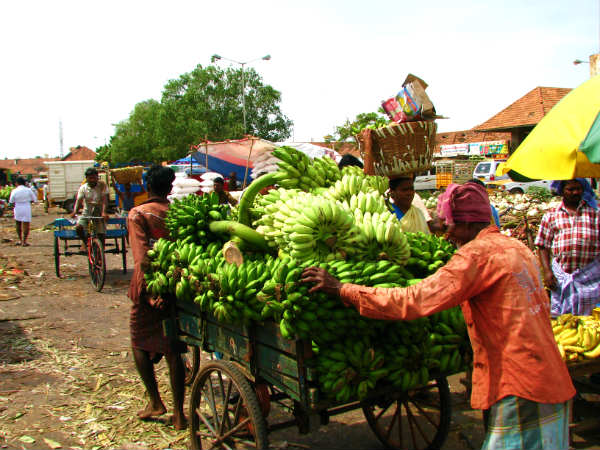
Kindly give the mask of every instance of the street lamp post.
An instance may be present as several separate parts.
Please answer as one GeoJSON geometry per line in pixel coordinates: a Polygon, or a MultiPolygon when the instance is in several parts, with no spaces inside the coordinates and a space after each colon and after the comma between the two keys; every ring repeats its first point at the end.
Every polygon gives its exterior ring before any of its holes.
{"type": "Polygon", "coordinates": [[[246,116],[245,99],[245,78],[244,69],[246,65],[254,61],[263,60],[267,61],[271,59],[271,56],[268,54],[260,58],[257,58],[249,61],[243,62],[236,61],[219,55],[214,53],[211,58],[211,63],[220,60],[226,60],[240,65],[242,72],[242,102],[243,122],[244,134],[248,133],[247,132],[246,116]]]}

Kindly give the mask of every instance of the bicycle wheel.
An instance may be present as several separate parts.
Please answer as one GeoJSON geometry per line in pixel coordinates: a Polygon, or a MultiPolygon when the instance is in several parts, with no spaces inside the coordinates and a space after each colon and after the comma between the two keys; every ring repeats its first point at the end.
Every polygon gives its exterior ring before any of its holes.
{"type": "Polygon", "coordinates": [[[102,289],[105,281],[106,273],[105,256],[103,247],[98,238],[90,238],[88,242],[88,264],[92,285],[96,291],[100,292],[102,289]]]}

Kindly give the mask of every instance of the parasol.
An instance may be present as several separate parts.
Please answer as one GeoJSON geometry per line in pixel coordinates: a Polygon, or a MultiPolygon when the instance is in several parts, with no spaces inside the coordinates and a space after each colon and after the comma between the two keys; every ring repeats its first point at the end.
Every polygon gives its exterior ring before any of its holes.
{"type": "Polygon", "coordinates": [[[523,178],[565,180],[580,177],[600,177],[600,75],[592,78],[573,90],[551,109],[549,113],[542,119],[505,163],[499,165],[495,175],[501,176],[508,173],[513,179],[523,178]]]}

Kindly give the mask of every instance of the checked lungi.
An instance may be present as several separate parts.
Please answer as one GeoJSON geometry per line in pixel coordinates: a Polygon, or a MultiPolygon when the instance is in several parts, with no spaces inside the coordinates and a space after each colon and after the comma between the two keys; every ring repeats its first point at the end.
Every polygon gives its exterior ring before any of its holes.
{"type": "Polygon", "coordinates": [[[568,273],[564,272],[557,260],[553,258],[552,263],[552,270],[557,280],[558,285],[556,289],[551,291],[551,313],[553,317],[563,314],[570,313],[577,315],[590,315],[599,298],[600,280],[600,258],[591,262],[584,267],[576,270],[572,273],[568,273]]]}
{"type": "Polygon", "coordinates": [[[551,450],[565,450],[569,448],[569,403],[547,404],[539,403],[513,396],[508,396],[496,403],[490,408],[486,436],[482,449],[486,450],[496,449],[551,450]]]}

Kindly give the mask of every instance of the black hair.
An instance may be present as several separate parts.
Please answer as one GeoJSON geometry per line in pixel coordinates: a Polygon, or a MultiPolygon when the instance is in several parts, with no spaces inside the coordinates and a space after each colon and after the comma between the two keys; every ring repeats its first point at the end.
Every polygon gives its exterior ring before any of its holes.
{"type": "Polygon", "coordinates": [[[16,179],[16,183],[19,185],[25,185],[26,183],[26,179],[23,177],[19,177],[16,179]]]}
{"type": "Polygon", "coordinates": [[[398,177],[389,179],[389,189],[393,191],[394,190],[398,187],[401,182],[409,180],[414,182],[414,176],[410,176],[398,177]]]}
{"type": "Polygon", "coordinates": [[[164,197],[168,195],[172,188],[172,183],[175,178],[175,173],[171,167],[155,165],[148,170],[146,178],[149,191],[159,196],[164,197]]]}
{"type": "Polygon", "coordinates": [[[85,172],[85,176],[98,175],[98,170],[92,167],[88,167],[85,172]]]}
{"type": "Polygon", "coordinates": [[[350,154],[346,154],[344,155],[343,155],[339,163],[338,164],[338,168],[341,169],[346,166],[356,166],[362,168],[364,167],[362,162],[357,158],[350,154]]]}
{"type": "Polygon", "coordinates": [[[213,184],[216,183],[224,184],[224,179],[220,177],[216,177],[218,178],[214,178],[213,183],[213,184]]]}

